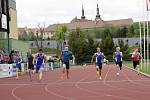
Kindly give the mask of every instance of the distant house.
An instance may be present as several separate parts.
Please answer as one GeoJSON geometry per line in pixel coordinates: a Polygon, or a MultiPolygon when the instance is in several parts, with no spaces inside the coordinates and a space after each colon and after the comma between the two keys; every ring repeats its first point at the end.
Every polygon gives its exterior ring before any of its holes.
{"type": "Polygon", "coordinates": [[[114,26],[120,26],[118,27],[128,26],[132,24],[133,24],[133,22],[132,18],[124,19],[112,20],[106,21],[102,20],[102,19],[99,13],[99,8],[97,3],[97,12],[95,20],[90,20],[86,19],[85,15],[84,14],[84,9],[82,5],[82,15],[80,19],[76,17],[72,19],[70,23],[66,23],[56,24],[50,25],[46,28],[46,32],[53,35],[55,32],[58,26],[63,25],[68,26],[66,27],[70,30],[75,30],[76,28],[80,28],[82,30],[89,30],[95,28],[102,28],[114,26]]]}
{"type": "Polygon", "coordinates": [[[89,30],[95,28],[102,28],[114,26],[120,26],[118,27],[128,26],[132,24],[133,24],[133,22],[132,18],[124,19],[112,20],[106,21],[102,20],[101,16],[99,12],[99,8],[97,3],[97,13],[95,19],[96,20],[90,20],[86,19],[85,15],[84,14],[84,9],[82,5],[82,15],[80,19],[76,17],[72,19],[70,23],[66,23],[56,24],[50,25],[46,28],[45,29],[44,38],[49,38],[47,37],[51,38],[54,35],[56,30],[58,26],[63,25],[65,25],[68,29],[72,31],[76,29],[76,28],[80,28],[82,30],[89,30]]]}

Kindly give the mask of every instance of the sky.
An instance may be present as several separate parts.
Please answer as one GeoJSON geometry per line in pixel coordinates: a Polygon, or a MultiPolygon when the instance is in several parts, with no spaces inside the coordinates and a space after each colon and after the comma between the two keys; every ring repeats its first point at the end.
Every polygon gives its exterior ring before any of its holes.
{"type": "Polygon", "coordinates": [[[17,19],[18,25],[18,27],[37,27],[39,23],[40,24],[44,24],[47,26],[51,24],[65,23],[69,23],[71,20],[77,16],[79,18],[81,17],[81,13],[82,5],[83,4],[85,12],[86,19],[93,19],[94,21],[96,14],[96,8],[97,2],[99,5],[101,18],[104,20],[111,20],[120,19],[131,18],[134,20],[132,21],[137,21],[145,19],[143,16],[147,15],[145,14],[146,4],[144,0],[16,0],[17,8],[17,15],[18,21],[17,19]]]}

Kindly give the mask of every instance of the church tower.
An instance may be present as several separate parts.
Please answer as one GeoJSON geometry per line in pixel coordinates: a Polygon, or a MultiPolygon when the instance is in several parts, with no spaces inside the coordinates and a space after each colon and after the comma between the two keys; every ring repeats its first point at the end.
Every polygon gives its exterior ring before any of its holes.
{"type": "Polygon", "coordinates": [[[95,20],[101,20],[101,17],[99,11],[99,7],[97,3],[97,14],[95,20]]]}
{"type": "Polygon", "coordinates": [[[84,9],[82,4],[82,14],[81,19],[85,19],[86,18],[84,14],[84,9]]]}

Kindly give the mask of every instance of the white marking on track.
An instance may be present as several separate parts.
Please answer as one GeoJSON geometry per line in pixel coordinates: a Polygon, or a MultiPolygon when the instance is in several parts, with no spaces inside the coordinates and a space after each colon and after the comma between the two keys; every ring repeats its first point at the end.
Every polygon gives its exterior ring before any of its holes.
{"type": "Polygon", "coordinates": [[[27,85],[22,85],[24,86],[20,85],[22,86],[18,86],[12,89],[11,95],[17,100],[23,100],[21,98],[15,95],[16,90],[25,86],[27,85]]]}
{"type": "MultiPolygon", "coordinates": [[[[87,92],[97,95],[101,94],[84,88],[79,87],[80,81],[82,81],[86,79],[87,78],[89,77],[85,77],[83,78],[78,82],[75,84],[76,87],[81,90],[87,92]]],[[[125,97],[113,95],[104,93],[100,93],[104,96],[105,96],[117,98],[129,100],[139,100],[137,99],[136,99],[125,97]]],[[[106,80],[107,74],[108,76],[109,68],[107,72],[107,73],[104,79],[105,80],[106,80]]],[[[105,85],[105,84],[104,83],[104,85],[105,85]]],[[[105,81],[104,81],[104,82],[105,82],[105,81]]]]}

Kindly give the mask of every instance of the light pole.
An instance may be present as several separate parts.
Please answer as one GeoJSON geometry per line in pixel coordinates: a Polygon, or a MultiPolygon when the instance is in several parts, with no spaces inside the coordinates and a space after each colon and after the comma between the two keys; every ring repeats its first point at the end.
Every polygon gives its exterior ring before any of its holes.
{"type": "Polygon", "coordinates": [[[8,44],[8,54],[10,51],[10,31],[9,26],[10,28],[9,23],[10,19],[9,10],[9,0],[6,0],[6,10],[7,14],[6,12],[7,18],[7,32],[8,44]]]}

